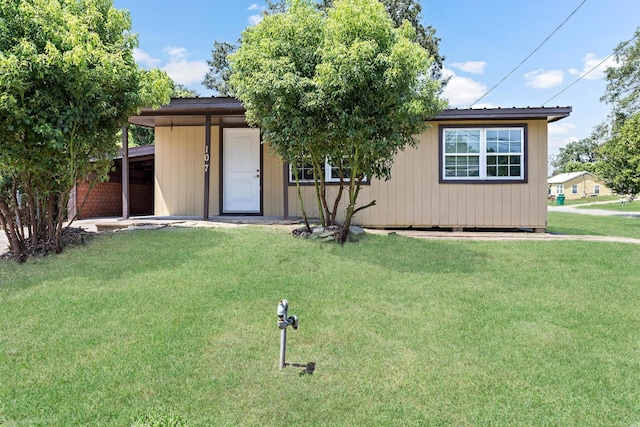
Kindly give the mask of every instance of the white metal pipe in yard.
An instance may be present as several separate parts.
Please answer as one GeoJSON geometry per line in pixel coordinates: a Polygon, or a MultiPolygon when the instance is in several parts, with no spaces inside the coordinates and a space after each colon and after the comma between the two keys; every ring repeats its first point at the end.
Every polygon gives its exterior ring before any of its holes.
{"type": "Polygon", "coordinates": [[[286,344],[286,328],[285,328],[281,330],[281,335],[280,356],[280,369],[284,369],[285,367],[286,344]]]}

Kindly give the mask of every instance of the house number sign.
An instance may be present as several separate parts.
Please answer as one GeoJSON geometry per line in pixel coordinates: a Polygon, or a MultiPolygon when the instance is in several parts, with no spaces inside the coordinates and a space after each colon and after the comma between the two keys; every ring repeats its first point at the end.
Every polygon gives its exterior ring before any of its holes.
{"type": "Polygon", "coordinates": [[[207,146],[205,146],[204,165],[204,170],[206,174],[209,171],[210,161],[209,147],[207,146]]]}

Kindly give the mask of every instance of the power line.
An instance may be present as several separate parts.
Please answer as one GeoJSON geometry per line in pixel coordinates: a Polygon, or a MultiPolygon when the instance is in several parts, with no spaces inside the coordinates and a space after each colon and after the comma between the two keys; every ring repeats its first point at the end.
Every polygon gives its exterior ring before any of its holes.
{"type": "Polygon", "coordinates": [[[600,66],[614,55],[613,53],[612,53],[595,66],[592,68],[587,72],[582,75],[569,85],[552,97],[546,101],[541,105],[543,106],[551,101],[563,93],[585,77],[590,73],[600,66]]]}
{"type": "Polygon", "coordinates": [[[481,100],[490,93],[497,87],[501,84],[509,77],[519,68],[532,56],[564,25],[584,4],[588,0],[583,0],[578,6],[553,32],[524,59],[512,70],[503,78],[496,84],[468,107],[470,108],[481,100]]]}
{"type": "MultiPolygon", "coordinates": [[[[551,101],[563,93],[585,77],[593,71],[598,68],[604,63],[616,54],[614,52],[608,56],[595,66],[585,73],[580,76],[573,82],[559,92],[555,95],[547,100],[541,105],[543,106],[551,101]]],[[[637,37],[637,33],[636,35],[622,44],[619,49],[623,49],[627,45],[634,39],[637,37]]]]}

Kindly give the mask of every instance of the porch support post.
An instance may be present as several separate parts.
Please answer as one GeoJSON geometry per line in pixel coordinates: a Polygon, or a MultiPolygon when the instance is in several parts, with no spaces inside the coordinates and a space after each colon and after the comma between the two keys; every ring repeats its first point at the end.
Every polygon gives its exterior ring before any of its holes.
{"type": "Polygon", "coordinates": [[[203,219],[208,220],[209,216],[209,202],[210,180],[210,163],[211,141],[211,115],[207,114],[205,117],[205,144],[204,167],[204,200],[203,219]]]}
{"type": "Polygon", "coordinates": [[[288,176],[289,164],[285,161],[283,164],[283,213],[284,219],[289,219],[288,198],[288,176]]]}
{"type": "Polygon", "coordinates": [[[130,214],[129,209],[130,196],[129,189],[129,170],[128,129],[129,131],[128,125],[123,125],[122,130],[122,219],[128,219],[130,214]]]}

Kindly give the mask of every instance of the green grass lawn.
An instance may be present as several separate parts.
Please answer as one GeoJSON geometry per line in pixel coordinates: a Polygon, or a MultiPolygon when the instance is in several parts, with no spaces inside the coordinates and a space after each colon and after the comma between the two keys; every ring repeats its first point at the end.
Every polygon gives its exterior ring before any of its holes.
{"type": "MultiPolygon", "coordinates": [[[[582,198],[576,199],[565,199],[564,205],[578,205],[589,204],[598,202],[611,201],[617,201],[622,197],[614,195],[603,195],[605,196],[589,197],[582,198]]],[[[547,199],[547,204],[550,206],[557,206],[557,200],[552,201],[547,199]]]]}
{"type": "MultiPolygon", "coordinates": [[[[30,425],[183,425],[200,426],[269,425],[403,426],[442,425],[629,425],[640,423],[640,247],[628,244],[569,241],[440,241],[368,234],[360,243],[341,246],[294,239],[283,229],[253,227],[233,229],[176,229],[124,232],[101,236],[84,247],[66,250],[62,255],[30,260],[24,265],[0,262],[0,425],[17,426],[30,425]],[[276,324],[277,302],[284,297],[290,301],[290,313],[300,316],[300,329],[288,333],[287,362],[317,364],[314,374],[301,376],[298,368],[277,369],[280,334],[276,324]]],[[[549,216],[553,228],[562,229],[566,225],[555,225],[556,214],[549,216]]]]}
{"type": "Polygon", "coordinates": [[[577,208],[584,209],[599,209],[615,211],[624,212],[640,212],[640,200],[635,200],[630,203],[625,203],[623,204],[619,202],[619,197],[615,201],[611,203],[580,206],[577,208]]]}
{"type": "Polygon", "coordinates": [[[580,235],[614,236],[640,239],[640,218],[635,217],[615,216],[603,216],[557,212],[548,212],[548,232],[557,234],[580,235]]]}

